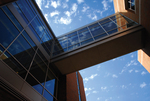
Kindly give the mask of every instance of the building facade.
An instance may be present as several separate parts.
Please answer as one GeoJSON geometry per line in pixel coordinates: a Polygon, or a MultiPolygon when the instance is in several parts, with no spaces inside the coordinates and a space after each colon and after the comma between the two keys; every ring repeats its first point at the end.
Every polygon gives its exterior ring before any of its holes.
{"type": "Polygon", "coordinates": [[[59,37],[56,37],[51,28],[45,19],[42,13],[34,0],[6,0],[4,3],[4,0],[0,0],[0,31],[1,35],[0,40],[0,91],[1,93],[0,98],[3,101],[18,101],[22,100],[37,101],[86,101],[82,77],[77,71],[91,66],[114,58],[134,51],[139,50],[138,54],[139,58],[138,58],[145,68],[150,72],[149,37],[149,26],[148,11],[150,11],[149,6],[150,2],[146,0],[114,0],[115,14],[109,16],[89,24],[65,34],[59,37]],[[146,11],[144,7],[146,7],[146,11]]]}

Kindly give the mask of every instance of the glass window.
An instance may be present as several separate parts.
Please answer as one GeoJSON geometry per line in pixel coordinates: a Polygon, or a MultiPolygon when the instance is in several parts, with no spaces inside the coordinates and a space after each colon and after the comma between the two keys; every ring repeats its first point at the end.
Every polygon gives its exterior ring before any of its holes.
{"type": "Polygon", "coordinates": [[[25,0],[20,0],[16,1],[16,2],[21,10],[27,18],[29,22],[30,21],[31,21],[35,15],[32,10],[29,6],[25,0]]]}
{"type": "Polygon", "coordinates": [[[50,55],[50,51],[44,43],[42,43],[43,48],[44,48],[49,55],[50,55]]]}
{"type": "Polygon", "coordinates": [[[108,35],[105,33],[103,34],[101,34],[93,38],[96,40],[104,37],[108,35]]]}
{"type": "Polygon", "coordinates": [[[23,29],[23,28],[14,16],[7,7],[8,6],[3,6],[2,8],[5,12],[10,18],[20,31],[24,30],[23,29]]]}
{"type": "Polygon", "coordinates": [[[104,24],[111,21],[109,18],[106,19],[99,22],[100,24],[104,24]]]}
{"type": "Polygon", "coordinates": [[[105,30],[107,31],[112,30],[116,28],[117,28],[117,26],[114,22],[110,21],[111,22],[108,22],[102,25],[105,30]]]}
{"type": "Polygon", "coordinates": [[[80,41],[83,41],[88,39],[92,37],[89,31],[87,31],[89,30],[85,31],[79,34],[80,41]]]}
{"type": "Polygon", "coordinates": [[[27,82],[37,91],[41,94],[42,94],[43,88],[30,74],[28,74],[26,81],[27,82]]]}
{"type": "Polygon", "coordinates": [[[75,45],[68,47],[68,51],[71,50],[72,50],[80,46],[80,44],[75,44],[75,45]]]}
{"type": "Polygon", "coordinates": [[[44,92],[43,96],[49,101],[55,101],[52,99],[54,99],[45,89],[44,92]]]}
{"type": "Polygon", "coordinates": [[[74,32],[70,34],[68,34],[68,37],[70,37],[78,34],[76,33],[78,32],[74,32]]]}
{"type": "Polygon", "coordinates": [[[42,38],[42,41],[45,42],[49,41],[50,40],[46,33],[45,32],[42,38]]]}
{"type": "Polygon", "coordinates": [[[79,43],[78,35],[74,35],[76,36],[69,37],[68,40],[68,46],[69,46],[79,43]]]}
{"type": "Polygon", "coordinates": [[[48,61],[47,60],[40,50],[38,49],[37,53],[38,53],[43,60],[44,61],[48,64],[48,61]]]}
{"type": "Polygon", "coordinates": [[[31,25],[29,25],[29,27],[38,40],[40,43],[40,38],[39,37],[31,25]]]}
{"type": "Polygon", "coordinates": [[[1,13],[0,18],[0,31],[2,35],[1,35],[0,39],[0,43],[6,48],[14,39],[19,33],[19,32],[16,28],[4,13],[0,8],[0,15],[1,13]]]}
{"type": "Polygon", "coordinates": [[[12,69],[19,75],[24,79],[25,77],[27,72],[26,71],[13,57],[7,52],[5,52],[3,56],[1,58],[7,65],[11,67],[11,69],[12,69]]]}
{"type": "Polygon", "coordinates": [[[20,63],[28,69],[31,62],[34,54],[35,52],[24,38],[21,34],[17,39],[18,40],[14,40],[16,41],[8,48],[8,50],[20,63]]]}
{"type": "Polygon", "coordinates": [[[106,33],[111,34],[112,34],[119,31],[117,30],[119,29],[114,29],[112,30],[106,33]]]}
{"type": "Polygon", "coordinates": [[[126,6],[127,6],[126,9],[129,9],[134,11],[135,9],[135,0],[127,0],[126,3],[127,1],[126,6]]]}
{"type": "Polygon", "coordinates": [[[40,24],[37,18],[35,18],[31,23],[31,24],[41,39],[42,37],[42,36],[44,33],[44,29],[43,25],[40,24]]]}
{"type": "Polygon", "coordinates": [[[34,61],[31,67],[30,72],[39,82],[44,84],[46,74],[47,68],[46,64],[44,63],[38,55],[36,55],[34,59],[34,61]]]}
{"type": "Polygon", "coordinates": [[[80,33],[89,29],[86,27],[77,31],[79,32],[77,33],[80,33]]]}
{"type": "Polygon", "coordinates": [[[47,78],[45,84],[45,88],[53,95],[54,95],[55,89],[55,85],[56,79],[50,70],[48,68],[48,73],[47,78]]]}
{"type": "Polygon", "coordinates": [[[90,30],[94,37],[95,36],[96,36],[100,34],[105,33],[105,32],[102,28],[102,27],[97,24],[95,24],[97,25],[90,29],[90,30]]]}
{"type": "MultiPolygon", "coordinates": [[[[0,45],[0,55],[3,53],[4,49],[4,47],[3,49],[0,45]]],[[[3,56],[3,55],[2,54],[2,56],[3,56]]],[[[4,56],[5,58],[5,55],[4,56]]]]}
{"type": "Polygon", "coordinates": [[[81,45],[87,44],[88,43],[94,40],[93,39],[92,37],[91,39],[89,39],[85,41],[81,42],[81,45]]]}
{"type": "Polygon", "coordinates": [[[124,17],[120,17],[118,18],[113,20],[117,25],[122,26],[127,24],[128,22],[124,17]]]}
{"type": "Polygon", "coordinates": [[[11,4],[13,4],[13,5],[22,17],[27,24],[29,23],[27,19],[24,14],[23,14],[21,10],[15,2],[11,4]]]}
{"type": "Polygon", "coordinates": [[[66,39],[59,41],[59,42],[62,48],[66,48],[67,47],[68,39],[66,39]]]}

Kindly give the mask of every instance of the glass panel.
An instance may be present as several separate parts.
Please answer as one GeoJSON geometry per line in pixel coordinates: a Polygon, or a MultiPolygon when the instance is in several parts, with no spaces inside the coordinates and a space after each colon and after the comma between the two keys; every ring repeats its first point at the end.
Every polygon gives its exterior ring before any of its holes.
{"type": "Polygon", "coordinates": [[[88,30],[79,34],[80,41],[83,41],[92,37],[89,31],[88,30]]]}
{"type": "Polygon", "coordinates": [[[68,47],[68,51],[71,50],[72,50],[80,46],[80,44],[78,44],[68,47]]]}
{"type": "Polygon", "coordinates": [[[70,34],[68,34],[68,37],[70,37],[78,34],[76,33],[78,32],[74,32],[70,34]]]}
{"type": "Polygon", "coordinates": [[[44,43],[50,52],[51,54],[52,49],[51,51],[52,45],[52,40],[51,40],[49,41],[48,41],[44,43]]]}
{"type": "Polygon", "coordinates": [[[42,37],[42,36],[44,32],[43,25],[41,25],[37,19],[36,17],[31,23],[31,24],[41,39],[42,37]]]}
{"type": "Polygon", "coordinates": [[[116,24],[117,22],[117,25],[122,26],[128,23],[128,21],[123,17],[118,18],[113,20],[116,24]]]}
{"type": "Polygon", "coordinates": [[[79,43],[78,35],[74,35],[76,36],[73,36],[69,38],[68,39],[68,46],[75,45],[73,44],[79,43]]]}
{"type": "Polygon", "coordinates": [[[37,48],[35,44],[32,40],[28,35],[26,32],[27,31],[23,31],[22,35],[24,36],[26,40],[30,43],[32,47],[36,50],[36,48],[37,48]]]}
{"type": "Polygon", "coordinates": [[[42,41],[45,42],[49,41],[50,40],[46,33],[45,32],[42,38],[42,41]]]}
{"type": "Polygon", "coordinates": [[[10,18],[20,31],[24,30],[23,29],[23,28],[14,16],[7,7],[8,6],[3,6],[2,8],[10,18]]]}
{"type": "Polygon", "coordinates": [[[52,99],[54,99],[45,89],[44,92],[43,96],[49,101],[55,101],[52,99]]]}
{"type": "Polygon", "coordinates": [[[13,59],[15,58],[11,57],[11,55],[9,53],[5,52],[3,56],[1,58],[7,65],[11,67],[11,69],[12,69],[19,75],[24,79],[25,77],[27,72],[26,71],[16,60],[13,59]]]}
{"type": "Polygon", "coordinates": [[[106,33],[111,34],[119,31],[118,30],[118,29],[113,29],[115,30],[112,30],[106,33]]]}
{"type": "Polygon", "coordinates": [[[16,1],[16,2],[20,8],[21,10],[27,18],[30,22],[31,21],[35,15],[34,14],[29,6],[25,0],[20,0],[16,1]]]}
{"type": "MultiPolygon", "coordinates": [[[[4,50],[5,49],[0,46],[0,56],[4,50]]],[[[2,57],[5,57],[5,55],[2,55],[2,57]]]]}
{"type": "Polygon", "coordinates": [[[99,26],[96,26],[90,29],[92,34],[94,35],[92,36],[96,36],[100,34],[105,33],[105,32],[102,28],[102,27],[98,25],[99,26]]]}
{"type": "Polygon", "coordinates": [[[48,54],[49,55],[50,55],[50,51],[44,43],[42,45],[44,49],[45,49],[48,54]]]}
{"type": "Polygon", "coordinates": [[[88,30],[88,28],[86,27],[77,31],[79,32],[77,33],[80,33],[86,30],[88,30]]]}
{"type": "Polygon", "coordinates": [[[21,10],[15,2],[11,4],[13,4],[13,5],[17,10],[24,20],[28,25],[28,21],[24,14],[23,14],[21,10]]]}
{"type": "Polygon", "coordinates": [[[108,18],[99,22],[101,24],[103,24],[107,22],[112,21],[108,18]]]}
{"type": "Polygon", "coordinates": [[[68,37],[66,35],[57,39],[59,40],[57,41],[66,40],[68,37]]]}
{"type": "Polygon", "coordinates": [[[54,95],[55,89],[55,85],[56,79],[50,70],[48,68],[48,73],[47,78],[45,84],[45,88],[53,95],[54,95]]]}
{"type": "Polygon", "coordinates": [[[43,83],[45,80],[46,73],[47,67],[45,64],[37,54],[34,59],[34,61],[31,67],[30,72],[40,83],[43,83]]]}
{"type": "Polygon", "coordinates": [[[40,38],[39,37],[31,25],[29,25],[29,27],[38,40],[40,43],[40,38]]]}
{"type": "Polygon", "coordinates": [[[8,49],[8,50],[20,63],[28,69],[31,62],[34,54],[35,52],[34,51],[31,47],[23,37],[21,34],[17,39],[8,49]]]}
{"type": "Polygon", "coordinates": [[[93,24],[89,26],[88,25],[89,29],[90,29],[94,27],[100,26],[98,25],[100,24],[96,23],[94,24],[93,24]]]}
{"type": "Polygon", "coordinates": [[[93,39],[92,37],[91,39],[89,39],[85,41],[81,42],[81,45],[87,44],[88,43],[94,40],[93,39]]]}
{"type": "Polygon", "coordinates": [[[41,94],[42,94],[43,88],[30,74],[28,74],[26,81],[27,82],[37,91],[41,94]]]}
{"type": "Polygon", "coordinates": [[[117,26],[114,22],[110,21],[112,22],[108,22],[102,25],[105,30],[107,31],[111,30],[118,27],[117,26]]]}
{"type": "Polygon", "coordinates": [[[115,16],[110,17],[112,20],[117,18],[122,16],[120,14],[116,14],[115,16]]]}
{"type": "Polygon", "coordinates": [[[135,10],[135,4],[133,3],[131,3],[131,9],[134,10],[135,10]]]}
{"type": "Polygon", "coordinates": [[[100,35],[99,35],[93,38],[96,40],[104,37],[108,35],[105,33],[100,35]]]}
{"type": "Polygon", "coordinates": [[[68,41],[69,40],[65,39],[60,41],[59,42],[62,47],[62,48],[66,48],[67,46],[68,41]]]}
{"type": "Polygon", "coordinates": [[[31,0],[26,0],[26,1],[36,16],[36,13],[34,9],[30,3],[29,1],[31,0]]]}
{"type": "Polygon", "coordinates": [[[37,53],[38,53],[43,60],[48,64],[48,61],[47,60],[40,50],[38,49],[37,53]]]}
{"type": "Polygon", "coordinates": [[[19,33],[19,32],[16,28],[4,13],[0,8],[0,15],[1,13],[0,18],[0,31],[2,35],[1,35],[0,39],[0,43],[5,47],[7,47],[14,39],[19,33]]]}

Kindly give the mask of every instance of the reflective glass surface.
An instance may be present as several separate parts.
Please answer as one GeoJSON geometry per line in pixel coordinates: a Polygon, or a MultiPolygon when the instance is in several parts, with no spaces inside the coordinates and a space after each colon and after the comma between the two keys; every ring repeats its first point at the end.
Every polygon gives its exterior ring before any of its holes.
{"type": "Polygon", "coordinates": [[[29,21],[31,21],[35,15],[32,10],[29,6],[27,2],[25,1],[27,0],[20,0],[16,1],[16,2],[21,10],[24,14],[28,20],[29,21]]]}
{"type": "Polygon", "coordinates": [[[81,42],[81,45],[87,44],[88,43],[94,40],[93,39],[92,37],[91,39],[89,39],[85,41],[81,42]]]}
{"type": "Polygon", "coordinates": [[[2,8],[7,15],[8,17],[9,15],[9,17],[17,27],[21,32],[23,30],[23,28],[14,16],[7,7],[8,6],[3,6],[2,8]]]}
{"type": "Polygon", "coordinates": [[[21,34],[17,39],[18,40],[14,40],[16,41],[8,48],[8,50],[20,63],[28,69],[33,57],[35,52],[34,51],[24,38],[21,34]]]}
{"type": "Polygon", "coordinates": [[[5,34],[1,35],[0,39],[0,43],[5,47],[7,47],[19,33],[19,32],[13,24],[1,9],[0,10],[0,32],[5,34]]]}
{"type": "Polygon", "coordinates": [[[66,48],[68,43],[68,39],[66,39],[59,41],[59,42],[62,47],[62,48],[66,48]]]}
{"type": "MultiPolygon", "coordinates": [[[[0,46],[0,56],[4,50],[5,49],[0,46]]],[[[4,56],[5,56],[5,55],[4,54],[4,56]]]]}
{"type": "Polygon", "coordinates": [[[111,21],[109,18],[106,19],[99,22],[100,24],[104,24],[111,21]]]}
{"type": "Polygon", "coordinates": [[[96,40],[104,37],[108,35],[106,33],[102,33],[104,34],[101,34],[93,38],[96,40]]]}
{"type": "Polygon", "coordinates": [[[102,25],[105,30],[107,31],[117,28],[117,26],[114,22],[110,21],[111,22],[108,22],[102,25]]]}
{"type": "Polygon", "coordinates": [[[102,28],[102,27],[97,24],[95,25],[97,26],[93,26],[90,30],[94,37],[95,36],[96,36],[100,34],[105,33],[105,32],[102,28]]]}
{"type": "Polygon", "coordinates": [[[45,89],[44,92],[43,96],[49,101],[55,101],[52,99],[54,99],[45,89]]]}
{"type": "Polygon", "coordinates": [[[74,36],[68,38],[68,46],[71,46],[77,43],[79,43],[78,35],[74,35],[74,36]]]}
{"type": "Polygon", "coordinates": [[[48,63],[48,61],[47,60],[40,50],[38,48],[37,54],[38,52],[38,54],[43,60],[47,65],[48,63]]]}
{"type": "Polygon", "coordinates": [[[88,39],[92,37],[89,31],[87,30],[79,34],[79,37],[80,41],[83,41],[88,39]]]}
{"type": "Polygon", "coordinates": [[[38,40],[40,42],[41,39],[39,37],[31,25],[27,26],[29,27],[38,40]]]}

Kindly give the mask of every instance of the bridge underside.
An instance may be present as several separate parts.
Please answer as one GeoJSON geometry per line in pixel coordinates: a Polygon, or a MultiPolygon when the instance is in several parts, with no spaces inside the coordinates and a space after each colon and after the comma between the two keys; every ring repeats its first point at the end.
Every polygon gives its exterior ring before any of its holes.
{"type": "Polygon", "coordinates": [[[143,46],[143,39],[144,29],[141,25],[137,25],[121,32],[116,33],[105,38],[89,44],[85,46],[78,48],[74,50],[60,55],[51,59],[51,62],[55,64],[58,68],[62,74],[66,74],[74,72],[91,66],[104,62],[109,60],[126,54],[137,50],[142,48],[143,46]]]}

